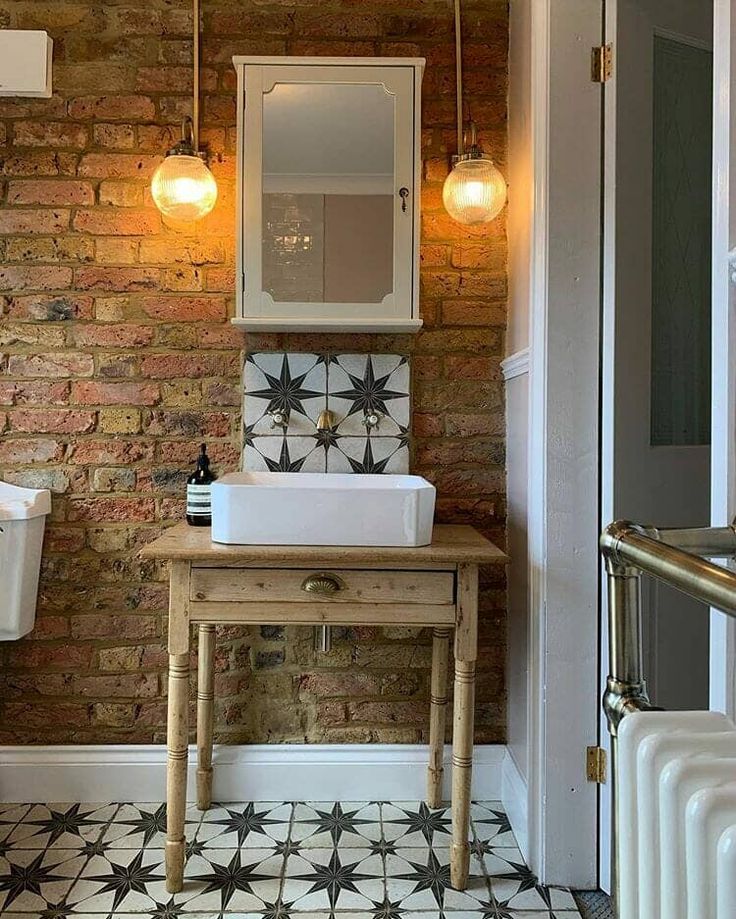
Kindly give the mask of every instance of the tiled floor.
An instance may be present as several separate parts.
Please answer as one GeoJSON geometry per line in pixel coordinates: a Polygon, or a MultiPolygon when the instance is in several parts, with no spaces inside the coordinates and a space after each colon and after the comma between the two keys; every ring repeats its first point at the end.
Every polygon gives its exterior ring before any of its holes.
{"type": "Polygon", "coordinates": [[[166,808],[162,804],[52,805],[0,805],[0,916],[9,919],[121,916],[154,919],[212,919],[223,915],[262,919],[441,919],[570,919],[579,916],[570,892],[541,887],[523,862],[506,817],[498,803],[476,803],[472,808],[473,839],[470,882],[465,892],[454,891],[449,882],[450,814],[416,802],[375,803],[257,803],[217,805],[203,815],[192,806],[187,815],[188,856],[183,892],[172,897],[165,891],[163,857],[166,808]]]}

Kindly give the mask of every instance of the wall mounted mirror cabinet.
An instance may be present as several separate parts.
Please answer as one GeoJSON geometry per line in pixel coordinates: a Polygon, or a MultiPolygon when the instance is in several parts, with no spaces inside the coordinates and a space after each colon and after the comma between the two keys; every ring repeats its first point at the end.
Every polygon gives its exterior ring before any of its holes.
{"type": "Polygon", "coordinates": [[[238,112],[237,165],[238,239],[238,311],[235,324],[265,331],[414,331],[422,325],[418,315],[418,279],[421,80],[425,61],[417,59],[236,57],[238,112]]]}

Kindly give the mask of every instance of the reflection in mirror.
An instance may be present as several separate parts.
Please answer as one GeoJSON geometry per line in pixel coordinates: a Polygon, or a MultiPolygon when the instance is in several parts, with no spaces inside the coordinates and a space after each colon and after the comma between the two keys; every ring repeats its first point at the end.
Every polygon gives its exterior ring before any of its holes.
{"type": "Polygon", "coordinates": [[[262,263],[263,289],[277,302],[380,303],[393,289],[394,139],[394,97],[380,84],[277,83],[263,98],[263,240],[262,263]]]}

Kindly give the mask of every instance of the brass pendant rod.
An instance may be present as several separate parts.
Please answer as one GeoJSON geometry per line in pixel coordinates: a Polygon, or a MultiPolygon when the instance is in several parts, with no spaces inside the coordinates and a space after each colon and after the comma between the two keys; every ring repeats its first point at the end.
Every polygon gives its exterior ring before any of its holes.
{"type": "Polygon", "coordinates": [[[200,88],[200,0],[193,0],[193,103],[192,110],[193,132],[193,145],[195,152],[199,152],[200,88]]]}
{"type": "Polygon", "coordinates": [[[462,46],[461,25],[460,0],[454,0],[455,36],[456,68],[456,101],[457,123],[457,154],[461,156],[464,152],[463,123],[463,94],[462,71],[462,46]]]}

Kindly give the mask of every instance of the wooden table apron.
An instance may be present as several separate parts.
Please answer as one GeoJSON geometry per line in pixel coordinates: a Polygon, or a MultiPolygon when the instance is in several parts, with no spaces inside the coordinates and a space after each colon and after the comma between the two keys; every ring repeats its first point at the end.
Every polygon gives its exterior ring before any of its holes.
{"type": "Polygon", "coordinates": [[[188,704],[190,625],[199,624],[197,712],[197,804],[202,811],[210,807],[212,789],[215,623],[261,624],[412,625],[433,627],[427,800],[430,807],[439,807],[441,800],[450,636],[454,633],[454,669],[451,878],[454,888],[465,889],[469,871],[469,820],[473,741],[473,716],[478,614],[478,565],[505,563],[506,555],[469,526],[435,526],[432,545],[420,548],[280,546],[228,546],[211,543],[209,530],[178,524],[142,550],[142,557],[170,560],[169,652],[166,878],[167,890],[178,893],[183,887],[188,739],[188,704]],[[339,579],[342,588],[330,598],[303,592],[304,578],[322,572],[339,579]]]}

